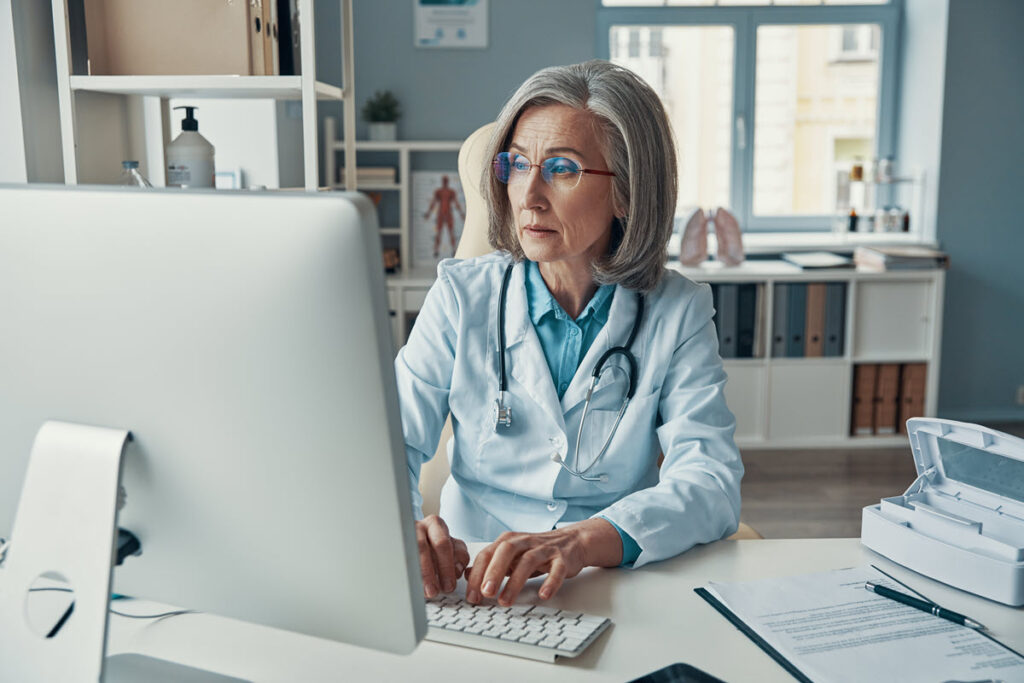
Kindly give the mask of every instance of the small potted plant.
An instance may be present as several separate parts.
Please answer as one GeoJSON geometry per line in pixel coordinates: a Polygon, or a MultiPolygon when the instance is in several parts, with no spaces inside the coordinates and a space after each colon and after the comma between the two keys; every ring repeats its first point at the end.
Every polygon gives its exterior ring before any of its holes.
{"type": "Polygon", "coordinates": [[[369,123],[369,140],[392,141],[397,139],[396,128],[396,122],[401,114],[400,105],[395,95],[386,89],[385,91],[377,91],[365,103],[362,111],[364,119],[369,123]]]}

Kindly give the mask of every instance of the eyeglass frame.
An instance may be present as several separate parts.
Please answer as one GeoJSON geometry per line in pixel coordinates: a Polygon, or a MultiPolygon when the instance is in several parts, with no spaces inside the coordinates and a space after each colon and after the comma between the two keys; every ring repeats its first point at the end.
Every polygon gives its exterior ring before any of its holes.
{"type": "Polygon", "coordinates": [[[562,155],[552,156],[544,159],[539,163],[533,163],[524,155],[518,152],[501,152],[492,160],[491,167],[498,181],[509,185],[513,176],[511,154],[524,159],[529,164],[530,170],[522,173],[522,177],[526,177],[533,168],[537,168],[541,170],[541,177],[549,187],[556,187],[544,174],[544,164],[553,159],[565,159],[575,164],[580,167],[577,176],[576,184],[566,189],[573,189],[578,186],[583,174],[603,175],[601,176],[615,177],[616,173],[610,171],[606,171],[584,168],[581,163],[570,157],[562,155]],[[502,180],[500,176],[497,172],[497,166],[502,155],[510,156],[509,166],[510,168],[507,180],[502,180]]]}

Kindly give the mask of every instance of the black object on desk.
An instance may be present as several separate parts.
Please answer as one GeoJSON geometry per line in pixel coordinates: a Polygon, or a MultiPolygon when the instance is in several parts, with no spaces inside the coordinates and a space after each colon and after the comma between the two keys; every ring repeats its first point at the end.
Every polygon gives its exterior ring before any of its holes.
{"type": "Polygon", "coordinates": [[[690,665],[682,663],[674,663],[629,682],[632,683],[725,683],[724,681],[690,665]]]}
{"type": "Polygon", "coordinates": [[[884,597],[934,615],[952,622],[978,630],[985,630],[985,626],[976,621],[958,613],[948,610],[937,605],[885,587],[871,582],[865,582],[865,589],[884,597]]]}

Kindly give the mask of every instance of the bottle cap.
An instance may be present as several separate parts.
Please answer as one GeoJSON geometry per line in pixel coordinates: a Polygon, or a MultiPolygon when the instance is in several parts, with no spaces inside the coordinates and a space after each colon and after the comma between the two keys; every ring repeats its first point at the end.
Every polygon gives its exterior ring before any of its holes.
{"type": "Polygon", "coordinates": [[[194,117],[193,111],[199,107],[193,106],[179,106],[174,108],[175,110],[180,109],[185,109],[186,113],[185,117],[182,121],[181,126],[183,131],[198,131],[198,122],[194,117]]]}

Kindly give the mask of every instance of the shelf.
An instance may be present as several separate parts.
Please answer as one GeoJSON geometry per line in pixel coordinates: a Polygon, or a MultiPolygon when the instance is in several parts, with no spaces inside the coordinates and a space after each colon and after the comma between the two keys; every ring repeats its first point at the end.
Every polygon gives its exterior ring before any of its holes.
{"type": "Polygon", "coordinates": [[[379,231],[381,235],[392,236],[397,236],[401,235],[401,229],[396,227],[380,227],[379,231]]]}
{"type": "MultiPolygon", "coordinates": [[[[156,96],[170,98],[182,97],[212,99],[241,98],[256,99],[302,99],[302,76],[180,75],[148,75],[143,76],[70,76],[70,83],[72,91],[86,91],[125,95],[156,96]]],[[[317,99],[341,100],[345,94],[342,88],[316,81],[315,88],[317,99]]]]}
{"type": "MultiPolygon", "coordinates": [[[[460,151],[463,141],[427,140],[416,141],[412,140],[378,141],[356,140],[356,151],[460,151]]],[[[343,150],[342,142],[333,143],[333,148],[337,150],[343,150]]]]}

